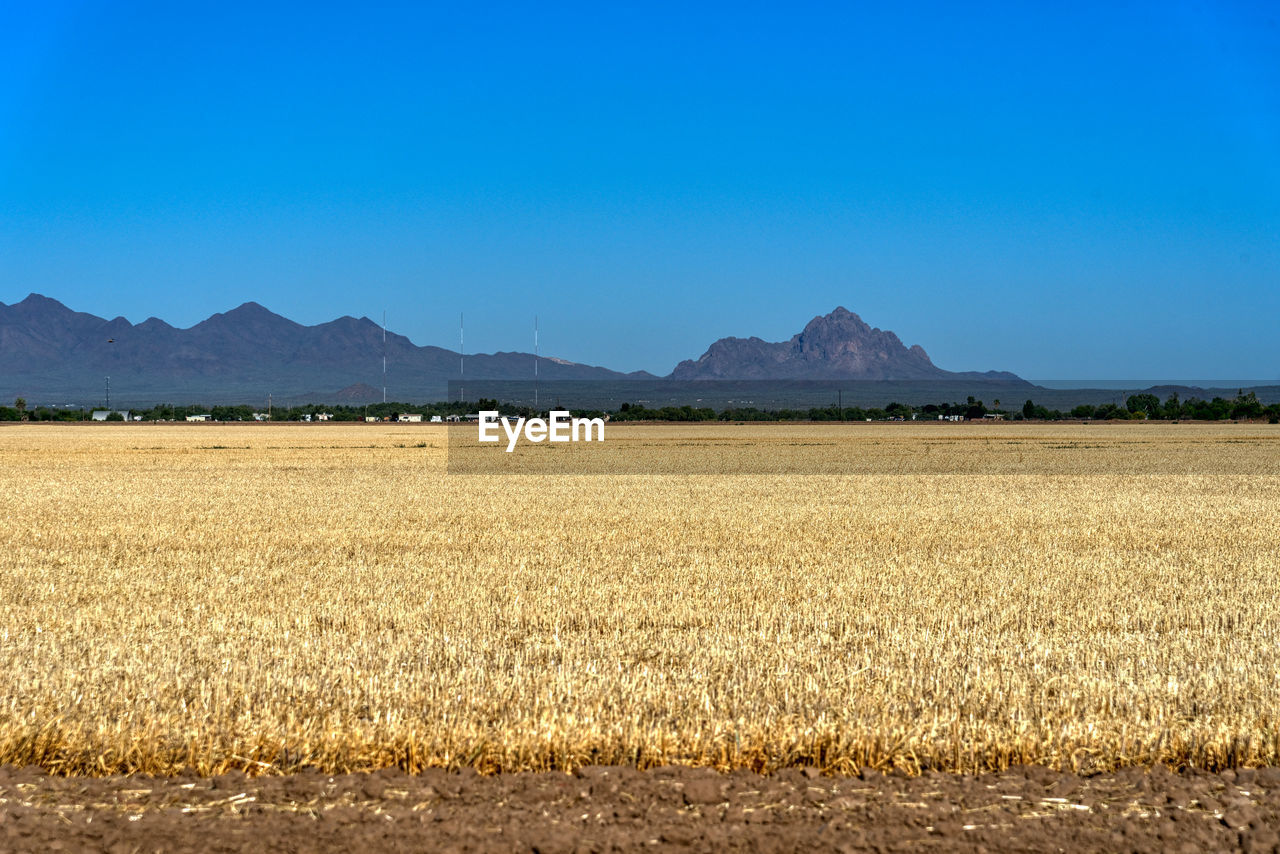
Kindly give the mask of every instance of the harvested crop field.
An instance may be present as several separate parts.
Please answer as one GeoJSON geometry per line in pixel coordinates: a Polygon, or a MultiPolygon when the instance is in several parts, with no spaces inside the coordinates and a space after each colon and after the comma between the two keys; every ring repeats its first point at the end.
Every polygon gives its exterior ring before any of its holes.
{"type": "MultiPolygon", "coordinates": [[[[1080,773],[1158,762],[1209,769],[1280,763],[1280,530],[1280,475],[1225,474],[822,475],[660,476],[458,476],[445,473],[444,428],[427,426],[20,426],[0,430],[0,698],[0,763],[38,766],[59,774],[276,772],[473,767],[483,772],[687,764],[766,771],[798,765],[851,774],[864,768],[980,772],[1031,762],[1080,773]]],[[[772,458],[794,447],[900,454],[904,444],[945,441],[969,459],[1025,444],[1069,454],[1067,464],[1095,473],[1100,454],[1159,455],[1178,445],[1275,470],[1280,431],[1266,425],[1011,425],[629,426],[610,434],[660,455],[664,442],[761,445],[772,458]]]]}

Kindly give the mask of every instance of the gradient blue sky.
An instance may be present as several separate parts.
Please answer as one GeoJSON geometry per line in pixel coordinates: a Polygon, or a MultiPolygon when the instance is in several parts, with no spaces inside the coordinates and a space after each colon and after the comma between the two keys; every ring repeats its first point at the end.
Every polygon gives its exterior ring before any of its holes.
{"type": "Polygon", "coordinates": [[[330,4],[5,3],[0,24],[0,302],[41,291],[81,310],[138,321],[154,314],[182,327],[251,299],[307,324],[346,314],[381,318],[416,342],[456,346],[458,312],[467,312],[467,350],[530,349],[533,314],[540,314],[544,354],[662,374],[724,334],[783,339],[839,304],[923,347],[946,369],[1009,369],[1028,377],[1280,378],[1280,7],[1270,3],[753,4],[330,4]]]}

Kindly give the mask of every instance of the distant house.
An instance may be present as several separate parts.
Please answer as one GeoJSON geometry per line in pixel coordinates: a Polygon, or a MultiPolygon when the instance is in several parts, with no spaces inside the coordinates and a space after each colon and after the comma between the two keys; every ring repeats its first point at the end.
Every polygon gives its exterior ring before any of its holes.
{"type": "Polygon", "coordinates": [[[211,414],[194,414],[192,415],[186,415],[186,422],[207,422],[211,420],[211,414]]]}
{"type": "Polygon", "coordinates": [[[251,414],[254,421],[261,422],[269,420],[269,413],[255,412],[251,414]]]}
{"type": "Polygon", "coordinates": [[[377,416],[365,416],[364,421],[368,423],[374,423],[379,422],[383,419],[377,416]]]}
{"type": "Polygon", "coordinates": [[[113,412],[121,416],[122,420],[127,421],[133,420],[129,411],[121,410],[111,411],[113,410],[94,410],[91,415],[92,421],[107,421],[109,415],[113,412]]]}
{"type": "Polygon", "coordinates": [[[430,423],[441,423],[443,418],[439,415],[432,415],[430,418],[430,423]]]}
{"type": "Polygon", "coordinates": [[[316,421],[330,421],[333,417],[332,413],[326,413],[316,413],[316,421]]]}
{"type": "Polygon", "coordinates": [[[404,423],[421,422],[423,417],[421,414],[411,413],[402,413],[398,415],[396,421],[404,423]]]}
{"type": "Polygon", "coordinates": [[[460,415],[455,414],[451,414],[446,416],[445,420],[448,422],[460,422],[462,419],[460,415]]]}

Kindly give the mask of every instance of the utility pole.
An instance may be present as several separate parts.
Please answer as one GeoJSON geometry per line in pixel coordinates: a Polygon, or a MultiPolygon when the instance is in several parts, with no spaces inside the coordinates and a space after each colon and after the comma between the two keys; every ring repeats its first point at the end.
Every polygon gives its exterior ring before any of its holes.
{"type": "Polygon", "coordinates": [[[272,417],[272,396],[269,392],[268,403],[268,421],[271,421],[272,417]]]}
{"type": "Polygon", "coordinates": [[[110,408],[110,395],[109,376],[106,376],[106,389],[105,393],[106,399],[106,408],[109,412],[110,408]]]}
{"type": "Polygon", "coordinates": [[[844,415],[842,401],[842,388],[838,392],[839,421],[844,421],[844,415]]]}

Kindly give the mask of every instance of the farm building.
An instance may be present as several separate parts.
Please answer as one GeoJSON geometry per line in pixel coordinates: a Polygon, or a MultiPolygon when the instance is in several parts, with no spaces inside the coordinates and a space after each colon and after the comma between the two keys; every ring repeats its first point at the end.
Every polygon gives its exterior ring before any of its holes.
{"type": "Polygon", "coordinates": [[[411,413],[403,413],[397,416],[397,422],[408,423],[421,422],[423,417],[421,414],[411,413]]]}
{"type": "Polygon", "coordinates": [[[206,422],[211,420],[211,415],[207,414],[196,414],[192,415],[186,415],[186,422],[206,422]]]}
{"type": "Polygon", "coordinates": [[[104,421],[108,420],[108,416],[114,413],[120,415],[123,421],[128,421],[132,420],[129,410],[96,410],[91,413],[91,419],[94,421],[104,421]]]}

